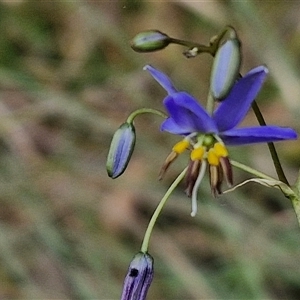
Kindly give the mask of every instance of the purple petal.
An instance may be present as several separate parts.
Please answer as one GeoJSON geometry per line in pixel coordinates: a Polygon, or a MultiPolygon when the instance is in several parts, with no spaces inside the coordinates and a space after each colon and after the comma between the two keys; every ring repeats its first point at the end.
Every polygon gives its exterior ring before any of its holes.
{"type": "Polygon", "coordinates": [[[241,145],[246,144],[268,142],[272,142],[284,140],[293,140],[297,138],[297,133],[293,129],[289,128],[274,126],[261,126],[259,127],[253,127],[233,129],[225,132],[220,136],[223,140],[225,144],[230,145],[241,145]]]}
{"type": "Polygon", "coordinates": [[[175,122],[172,118],[168,118],[162,123],[161,127],[161,131],[166,131],[173,134],[180,135],[187,135],[191,133],[191,131],[184,128],[180,126],[176,123],[175,122]]]}
{"type": "Polygon", "coordinates": [[[230,93],[222,102],[219,106],[214,113],[213,118],[215,121],[220,132],[228,130],[233,128],[241,122],[244,118],[250,108],[251,105],[258,93],[269,70],[264,66],[260,66],[253,69],[249,72],[235,84],[230,93]]]}
{"type": "Polygon", "coordinates": [[[161,129],[170,132],[174,134],[185,134],[194,132],[207,133],[216,133],[217,129],[213,120],[199,103],[192,96],[185,92],[179,92],[166,97],[164,100],[164,104],[168,112],[169,112],[170,118],[163,122],[161,129]]]}
{"type": "Polygon", "coordinates": [[[174,86],[172,82],[169,77],[160,71],[156,69],[150,65],[146,65],[143,69],[149,71],[152,76],[167,92],[170,95],[177,92],[177,90],[174,86]]]}

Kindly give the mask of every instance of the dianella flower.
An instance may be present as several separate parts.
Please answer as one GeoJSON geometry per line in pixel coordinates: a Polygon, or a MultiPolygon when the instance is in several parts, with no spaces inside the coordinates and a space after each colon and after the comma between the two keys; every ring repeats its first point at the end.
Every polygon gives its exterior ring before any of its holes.
{"type": "Polygon", "coordinates": [[[167,158],[161,170],[160,177],[162,177],[169,166],[177,156],[187,150],[190,150],[190,159],[186,176],[186,191],[187,195],[192,197],[192,216],[196,215],[197,207],[197,194],[200,183],[205,173],[207,166],[210,174],[210,182],[213,195],[221,194],[221,185],[224,178],[229,186],[233,183],[232,171],[227,146],[236,145],[243,145],[257,143],[262,143],[296,139],[297,135],[293,129],[274,126],[262,126],[238,128],[237,127],[245,117],[251,105],[261,88],[265,78],[268,73],[268,69],[264,66],[260,66],[253,69],[235,83],[229,93],[212,113],[206,111],[198,101],[191,95],[186,92],[177,90],[169,78],[165,74],[149,65],[143,68],[151,73],[154,79],[166,90],[168,94],[163,103],[169,115],[167,119],[161,124],[161,130],[184,137],[173,148],[170,154],[167,158]]]}
{"type": "Polygon", "coordinates": [[[147,293],[153,278],[153,258],[148,253],[138,252],[133,259],[130,264],[127,274],[125,278],[121,300],[142,300],[146,299],[147,293]]]}

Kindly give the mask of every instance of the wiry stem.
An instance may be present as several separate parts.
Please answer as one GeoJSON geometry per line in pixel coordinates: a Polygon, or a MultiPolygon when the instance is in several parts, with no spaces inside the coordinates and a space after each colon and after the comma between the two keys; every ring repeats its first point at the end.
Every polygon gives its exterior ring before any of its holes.
{"type": "MultiPolygon", "coordinates": [[[[267,143],[276,171],[277,175],[280,181],[284,182],[285,184],[289,185],[289,183],[285,175],[281,164],[275,147],[274,144],[275,143],[269,142],[271,143],[267,143]]],[[[252,107],[258,121],[261,126],[266,126],[266,123],[260,110],[255,100],[252,104],[252,107]]]]}
{"type": "Polygon", "coordinates": [[[168,199],[171,194],[181,181],[185,175],[187,168],[185,168],[179,175],[172,184],[169,188],[164,196],[161,200],[153,214],[146,230],[141,248],[141,252],[146,253],[148,250],[149,241],[151,236],[152,231],[159,215],[161,212],[168,199]]]}
{"type": "Polygon", "coordinates": [[[133,112],[128,116],[127,121],[128,123],[132,123],[135,117],[141,114],[148,113],[150,113],[161,116],[161,117],[165,118],[168,116],[163,112],[155,109],[149,108],[140,108],[142,109],[138,109],[133,112]]]}

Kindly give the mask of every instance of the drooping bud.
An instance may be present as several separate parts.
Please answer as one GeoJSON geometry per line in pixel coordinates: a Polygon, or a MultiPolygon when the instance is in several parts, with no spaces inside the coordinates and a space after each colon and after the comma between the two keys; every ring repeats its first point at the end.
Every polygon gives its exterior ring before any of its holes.
{"type": "Polygon", "coordinates": [[[160,50],[168,46],[171,41],[170,37],[167,35],[157,30],[148,30],[138,34],[132,39],[131,44],[132,49],[137,52],[151,52],[160,50]]]}
{"type": "Polygon", "coordinates": [[[108,175],[114,179],[121,175],[125,170],[128,164],[135,146],[135,142],[136,138],[135,129],[132,123],[124,122],[118,129],[115,133],[112,140],[109,151],[107,161],[106,167],[107,169],[108,175]]]}
{"type": "Polygon", "coordinates": [[[130,264],[127,274],[125,278],[121,300],[142,300],[146,299],[147,293],[153,278],[154,268],[153,270],[153,265],[154,259],[147,253],[140,252],[136,254],[130,264]]]}
{"type": "Polygon", "coordinates": [[[236,37],[235,39],[229,39],[223,43],[217,51],[214,60],[212,68],[210,83],[211,84],[210,89],[213,96],[216,100],[223,100],[229,93],[235,82],[238,77],[241,63],[241,59],[240,42],[236,37]]]}

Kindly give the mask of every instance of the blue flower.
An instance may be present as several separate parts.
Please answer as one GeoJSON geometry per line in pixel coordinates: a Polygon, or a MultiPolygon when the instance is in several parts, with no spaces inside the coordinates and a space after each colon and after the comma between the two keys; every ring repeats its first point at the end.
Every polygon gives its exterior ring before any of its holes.
{"type": "Polygon", "coordinates": [[[195,98],[186,92],[177,90],[169,78],[163,73],[149,65],[143,68],[151,73],[154,79],[167,91],[168,95],[163,102],[169,116],[161,125],[161,130],[169,132],[176,135],[184,136],[184,139],[175,145],[171,153],[166,160],[161,172],[161,177],[172,161],[181,153],[187,149],[191,150],[191,157],[187,175],[187,194],[192,197],[192,215],[194,215],[197,209],[196,200],[198,188],[204,174],[207,164],[209,165],[211,187],[214,195],[221,193],[221,185],[224,176],[230,186],[232,183],[232,172],[227,150],[226,145],[243,145],[247,144],[271,142],[296,139],[298,134],[292,129],[275,126],[258,126],[252,127],[236,128],[245,117],[253,102],[261,88],[265,78],[268,73],[268,69],[264,66],[260,66],[253,69],[249,72],[235,84],[228,95],[220,104],[211,115],[207,112],[195,98]]]}

